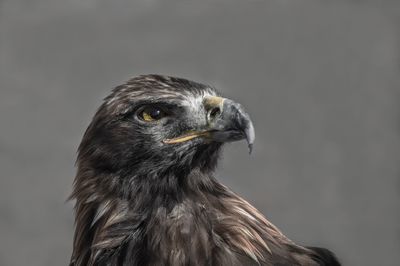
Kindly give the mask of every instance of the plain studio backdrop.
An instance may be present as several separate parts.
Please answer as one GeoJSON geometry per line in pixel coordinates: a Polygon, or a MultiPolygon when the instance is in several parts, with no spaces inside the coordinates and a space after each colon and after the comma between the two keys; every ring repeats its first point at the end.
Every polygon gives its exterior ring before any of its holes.
{"type": "Polygon", "coordinates": [[[215,86],[226,96],[241,102],[253,117],[256,130],[255,152],[249,156],[244,142],[231,144],[226,147],[218,172],[219,179],[257,207],[289,237],[300,244],[326,247],[333,250],[345,265],[399,265],[400,257],[400,52],[400,0],[321,1],[313,0],[214,1],[48,0],[1,0],[0,5],[0,171],[0,266],[51,266],[68,264],[72,248],[73,224],[73,202],[65,202],[71,190],[77,146],[96,109],[111,88],[138,74],[159,73],[183,77],[215,86]]]}

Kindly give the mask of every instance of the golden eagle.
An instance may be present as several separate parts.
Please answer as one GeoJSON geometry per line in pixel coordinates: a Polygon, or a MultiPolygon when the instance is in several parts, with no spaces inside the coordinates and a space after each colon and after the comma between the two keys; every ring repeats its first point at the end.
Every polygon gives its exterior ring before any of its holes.
{"type": "Polygon", "coordinates": [[[308,248],[295,244],[251,205],[215,179],[214,174],[222,143],[246,139],[251,150],[254,139],[254,128],[249,116],[240,104],[220,96],[214,88],[184,79],[158,75],[145,75],[134,78],[115,88],[100,107],[86,131],[78,150],[77,173],[71,198],[75,199],[76,225],[71,262],[72,266],[93,265],[200,265],[340,265],[332,252],[322,248],[308,248]]]}

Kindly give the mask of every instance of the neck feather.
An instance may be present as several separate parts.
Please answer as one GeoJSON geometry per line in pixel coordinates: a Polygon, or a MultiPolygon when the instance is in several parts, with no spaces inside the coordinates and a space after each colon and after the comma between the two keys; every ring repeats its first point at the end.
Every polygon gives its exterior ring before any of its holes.
{"type": "MultiPolygon", "coordinates": [[[[222,254],[242,254],[254,261],[263,261],[275,250],[282,250],[281,245],[295,245],[289,240],[258,211],[247,202],[235,194],[216,180],[210,172],[205,172],[196,168],[185,176],[168,175],[160,176],[135,176],[128,179],[113,175],[103,176],[89,176],[93,172],[79,168],[72,197],[76,199],[76,226],[73,259],[79,262],[74,265],[85,265],[109,258],[109,250],[118,250],[128,243],[139,251],[147,246],[146,250],[142,250],[143,258],[148,257],[145,252],[152,252],[154,260],[164,261],[168,260],[175,265],[168,254],[153,255],[172,246],[186,254],[192,254],[184,260],[190,264],[189,257],[193,257],[194,250],[199,250],[196,254],[201,257],[209,257],[212,251],[209,247],[215,247],[222,254]],[[196,243],[196,247],[192,250],[186,243],[196,243]]],[[[228,255],[223,258],[237,258],[228,255]]],[[[236,264],[232,261],[225,264],[236,264]]]]}

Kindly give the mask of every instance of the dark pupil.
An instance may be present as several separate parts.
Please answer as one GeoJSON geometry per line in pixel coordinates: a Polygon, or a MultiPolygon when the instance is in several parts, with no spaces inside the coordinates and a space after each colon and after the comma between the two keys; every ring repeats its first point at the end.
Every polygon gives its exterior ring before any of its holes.
{"type": "Polygon", "coordinates": [[[150,109],[148,113],[149,113],[149,114],[153,119],[157,119],[161,118],[161,110],[159,109],[154,108],[150,109]]]}

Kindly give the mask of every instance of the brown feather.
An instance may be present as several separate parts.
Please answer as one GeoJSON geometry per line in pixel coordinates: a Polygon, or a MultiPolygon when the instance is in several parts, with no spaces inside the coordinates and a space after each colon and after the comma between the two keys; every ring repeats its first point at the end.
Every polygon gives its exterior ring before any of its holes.
{"type": "MultiPolygon", "coordinates": [[[[75,211],[75,230],[72,256],[70,265],[76,266],[93,265],[265,265],[340,265],[332,254],[323,249],[302,247],[289,240],[279,229],[272,224],[253,206],[216,180],[213,175],[217,162],[221,143],[207,143],[196,146],[159,146],[162,130],[149,131],[138,124],[132,126],[132,120],[129,116],[135,103],[139,101],[165,101],[177,105],[189,98],[205,94],[218,95],[215,90],[207,86],[182,79],[155,75],[148,75],[136,78],[114,89],[99,109],[85,133],[79,149],[77,164],[78,169],[71,198],[76,200],[75,211]],[[155,142],[151,135],[159,142],[155,142]]],[[[176,129],[182,127],[182,123],[176,129]]]]}

